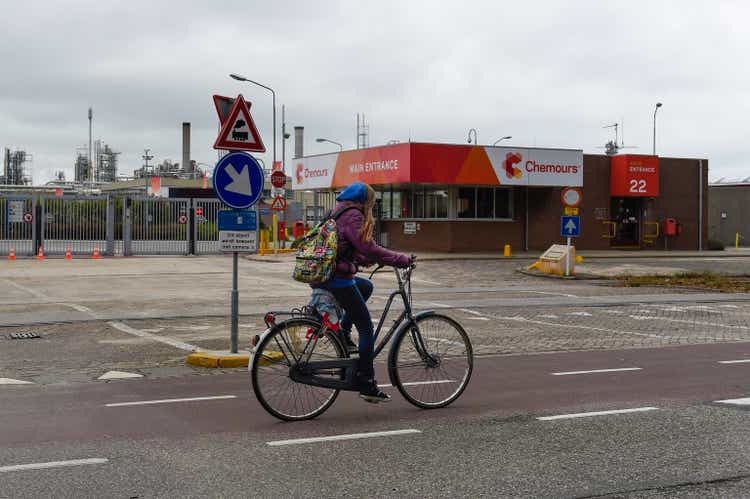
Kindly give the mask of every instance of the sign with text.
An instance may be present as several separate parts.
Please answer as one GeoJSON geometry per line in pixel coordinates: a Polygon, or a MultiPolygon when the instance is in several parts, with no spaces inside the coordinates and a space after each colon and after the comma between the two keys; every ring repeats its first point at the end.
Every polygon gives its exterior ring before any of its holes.
{"type": "Polygon", "coordinates": [[[219,231],[220,250],[223,252],[255,252],[257,249],[257,233],[254,231],[219,231]]]}
{"type": "Polygon", "coordinates": [[[659,195],[659,160],[657,156],[637,155],[620,155],[611,157],[611,166],[610,189],[611,195],[617,197],[655,197],[659,195]]]}

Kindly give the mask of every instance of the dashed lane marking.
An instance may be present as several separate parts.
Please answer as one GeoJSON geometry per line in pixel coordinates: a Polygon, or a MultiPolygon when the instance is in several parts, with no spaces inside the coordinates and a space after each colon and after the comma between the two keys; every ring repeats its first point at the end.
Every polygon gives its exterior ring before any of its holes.
{"type": "Polygon", "coordinates": [[[375,432],[348,434],[320,437],[305,438],[274,441],[267,442],[267,445],[272,446],[280,446],[322,442],[361,439],[392,436],[423,433],[419,430],[413,429],[405,429],[403,430],[383,431],[375,432]]]}
{"type": "Polygon", "coordinates": [[[105,458],[91,458],[89,459],[85,459],[39,463],[5,466],[0,467],[0,473],[29,470],[35,470],[53,468],[78,466],[98,464],[105,464],[109,462],[109,460],[105,458]]]}
{"type": "Polygon", "coordinates": [[[144,376],[142,374],[134,373],[119,371],[109,371],[96,379],[101,380],[128,379],[141,378],[144,376]]]}
{"type": "Polygon", "coordinates": [[[33,382],[14,379],[8,378],[0,378],[0,385],[22,385],[33,384],[33,382]]]}
{"type": "Polygon", "coordinates": [[[163,343],[177,348],[182,350],[191,351],[195,351],[200,350],[198,346],[183,342],[164,336],[158,336],[145,331],[136,329],[118,321],[111,321],[107,324],[123,332],[136,336],[154,341],[163,343]]]}
{"type": "Polygon", "coordinates": [[[588,312],[576,311],[574,312],[569,312],[564,315],[577,316],[586,317],[590,317],[593,315],[592,314],[588,312]]]}
{"type": "Polygon", "coordinates": [[[558,372],[549,373],[554,376],[577,375],[586,374],[609,373],[615,372],[634,371],[642,370],[642,368],[636,367],[630,368],[620,368],[604,369],[594,370],[580,371],[558,372]]]}
{"type": "Polygon", "coordinates": [[[539,294],[547,295],[558,296],[573,298],[579,298],[579,296],[578,295],[562,293],[554,292],[535,291],[531,290],[521,290],[518,292],[522,293],[539,294]]]}
{"type": "MultiPolygon", "coordinates": [[[[454,383],[456,380],[451,380],[446,379],[446,380],[427,381],[415,382],[407,382],[401,384],[404,386],[415,386],[422,385],[435,384],[454,383]]],[[[390,384],[379,384],[378,386],[381,388],[391,388],[394,386],[390,384]]]]}
{"type": "Polygon", "coordinates": [[[745,406],[750,405],[750,398],[739,398],[737,399],[728,399],[715,401],[715,403],[725,404],[732,405],[745,406]]]}
{"type": "Polygon", "coordinates": [[[441,303],[435,302],[429,302],[429,305],[434,306],[440,308],[452,308],[450,307],[452,306],[441,303]]]}
{"type": "Polygon", "coordinates": [[[208,396],[204,397],[182,398],[166,399],[152,400],[129,402],[115,403],[105,404],[105,407],[117,407],[132,406],[151,405],[186,402],[233,399],[238,397],[235,395],[223,395],[221,396],[208,396]]]}
{"type": "Polygon", "coordinates": [[[96,318],[95,314],[94,313],[90,308],[76,304],[69,303],[65,303],[64,305],[74,309],[75,310],[84,313],[88,314],[93,317],[96,318]]]}
{"type": "Polygon", "coordinates": [[[437,282],[421,279],[415,278],[410,279],[414,282],[430,284],[438,286],[442,286],[442,284],[437,282]]]}
{"type": "Polygon", "coordinates": [[[750,363],[750,359],[740,359],[738,360],[734,360],[718,361],[719,364],[735,364],[746,363],[750,363]]]}
{"type": "Polygon", "coordinates": [[[538,417],[535,419],[542,421],[548,421],[564,419],[569,419],[589,417],[634,413],[658,410],[658,407],[640,407],[636,408],[602,411],[566,414],[550,416],[538,417]]]}

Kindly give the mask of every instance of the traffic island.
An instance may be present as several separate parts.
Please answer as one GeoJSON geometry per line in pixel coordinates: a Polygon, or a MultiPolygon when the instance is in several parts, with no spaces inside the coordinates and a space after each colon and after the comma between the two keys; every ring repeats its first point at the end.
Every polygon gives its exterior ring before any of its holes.
{"type": "Polygon", "coordinates": [[[241,351],[235,353],[220,351],[205,351],[203,352],[194,352],[189,355],[186,360],[187,364],[199,367],[212,368],[228,368],[247,367],[249,362],[250,352],[246,351],[241,351]]]}

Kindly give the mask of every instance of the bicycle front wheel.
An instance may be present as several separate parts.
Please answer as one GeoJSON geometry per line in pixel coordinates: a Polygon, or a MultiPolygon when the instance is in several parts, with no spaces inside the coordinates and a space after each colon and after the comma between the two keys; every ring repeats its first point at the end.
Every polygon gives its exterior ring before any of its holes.
{"type": "MultiPolygon", "coordinates": [[[[308,360],[308,351],[303,354],[305,348],[310,349],[313,345],[309,338],[318,333],[323,327],[321,323],[311,318],[295,318],[277,324],[258,345],[251,369],[251,379],[253,390],[259,402],[270,414],[282,420],[291,421],[311,419],[321,414],[329,408],[339,394],[339,390],[308,385],[293,381],[290,377],[290,369],[302,360],[312,362],[345,358],[346,354],[338,341],[330,330],[317,340],[308,360]]],[[[330,375],[343,378],[343,370],[336,370],[330,375]]]]}
{"type": "Polygon", "coordinates": [[[473,369],[473,350],[468,336],[461,325],[450,317],[434,313],[427,313],[416,318],[395,340],[389,356],[389,373],[393,383],[404,397],[412,404],[425,409],[444,407],[456,400],[468,385],[473,369]]]}

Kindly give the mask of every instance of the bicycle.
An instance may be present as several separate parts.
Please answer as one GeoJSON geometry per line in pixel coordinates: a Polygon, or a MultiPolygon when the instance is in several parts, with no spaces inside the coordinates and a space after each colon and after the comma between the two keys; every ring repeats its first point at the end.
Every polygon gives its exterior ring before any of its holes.
{"type": "MultiPolygon", "coordinates": [[[[264,319],[268,328],[261,337],[256,337],[254,353],[249,367],[253,390],[257,399],[267,412],[281,420],[292,421],[312,419],[324,413],[334,402],[341,391],[360,391],[357,379],[357,359],[352,359],[327,317],[314,316],[307,309],[289,312],[269,312],[264,319]],[[276,323],[276,317],[290,314],[288,319],[276,323]]],[[[414,314],[412,308],[411,277],[415,264],[404,270],[394,269],[399,289],[390,293],[375,333],[374,359],[378,356],[393,337],[387,363],[390,380],[405,399],[417,407],[428,409],[445,407],[456,400],[468,385],[473,369],[473,352],[471,343],[463,327],[450,317],[431,310],[414,314]],[[377,340],[396,296],[402,297],[404,309],[378,345],[377,340]]]]}

